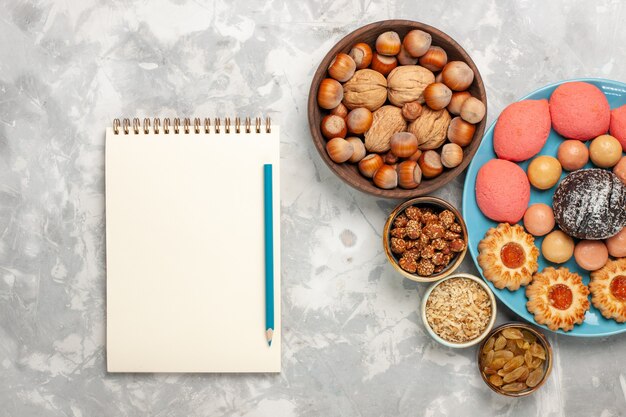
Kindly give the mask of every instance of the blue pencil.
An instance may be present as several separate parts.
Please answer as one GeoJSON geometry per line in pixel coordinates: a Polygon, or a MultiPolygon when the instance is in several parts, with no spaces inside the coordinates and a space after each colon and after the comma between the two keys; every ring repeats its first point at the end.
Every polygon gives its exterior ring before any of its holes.
{"type": "Polygon", "coordinates": [[[269,347],[271,346],[274,329],[274,270],[273,237],[273,203],[272,180],[272,164],[264,164],[264,217],[265,239],[265,298],[266,304],[265,308],[266,330],[266,336],[269,347]]]}

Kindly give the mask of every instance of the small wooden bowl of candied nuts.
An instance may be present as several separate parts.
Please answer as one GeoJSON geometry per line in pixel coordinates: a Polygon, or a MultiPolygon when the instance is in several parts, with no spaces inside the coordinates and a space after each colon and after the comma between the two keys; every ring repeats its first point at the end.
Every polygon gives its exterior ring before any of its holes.
{"type": "Polygon", "coordinates": [[[426,195],[448,183],[466,168],[479,146],[486,124],[487,98],[484,85],[478,69],[466,51],[447,34],[427,24],[406,20],[387,20],[369,24],[350,33],[333,46],[321,62],[312,80],[308,101],[308,118],[312,139],[321,157],[333,172],[349,185],[361,191],[381,197],[403,199],[426,195]]]}
{"type": "Polygon", "coordinates": [[[468,237],[465,222],[456,208],[449,203],[439,198],[427,196],[414,198],[397,206],[389,216],[385,225],[383,233],[383,244],[388,260],[398,272],[408,279],[419,282],[431,282],[439,280],[451,274],[459,266],[466,254],[468,237]]]}
{"type": "Polygon", "coordinates": [[[548,378],[552,368],[553,355],[550,343],[542,334],[529,325],[521,323],[512,322],[500,326],[495,329],[483,340],[477,352],[477,361],[480,373],[485,383],[494,391],[505,396],[518,397],[529,395],[537,390],[548,378]]]}

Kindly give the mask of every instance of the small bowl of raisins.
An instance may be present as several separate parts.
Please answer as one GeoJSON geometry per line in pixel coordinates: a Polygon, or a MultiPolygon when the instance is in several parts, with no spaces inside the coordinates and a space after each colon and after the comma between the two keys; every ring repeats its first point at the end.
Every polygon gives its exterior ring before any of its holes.
{"type": "Polygon", "coordinates": [[[412,199],[397,206],[389,216],[385,225],[383,233],[383,244],[388,260],[398,272],[408,279],[419,282],[432,282],[442,279],[454,272],[461,263],[467,251],[467,229],[464,221],[458,210],[448,202],[435,197],[426,196],[412,199]]]}
{"type": "Polygon", "coordinates": [[[552,369],[553,353],[549,342],[544,335],[528,324],[515,322],[508,322],[495,329],[482,341],[477,352],[477,363],[483,380],[492,390],[500,394],[511,397],[520,397],[532,394],[540,388],[548,378],[552,369]]]}

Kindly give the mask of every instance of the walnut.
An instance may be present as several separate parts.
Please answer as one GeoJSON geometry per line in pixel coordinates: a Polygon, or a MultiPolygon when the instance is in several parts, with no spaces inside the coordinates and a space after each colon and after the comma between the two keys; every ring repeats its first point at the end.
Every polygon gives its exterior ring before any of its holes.
{"type": "Polygon", "coordinates": [[[401,107],[406,103],[417,101],[424,104],[423,91],[429,84],[435,83],[435,78],[433,73],[425,68],[417,65],[405,65],[399,66],[390,72],[387,78],[388,97],[390,102],[396,106],[401,107]]]}
{"type": "Polygon", "coordinates": [[[352,78],[343,85],[343,104],[349,109],[353,109],[359,107],[364,107],[371,111],[377,110],[385,103],[387,96],[387,81],[383,75],[376,71],[368,69],[364,69],[356,71],[352,78]]]}
{"type": "Polygon", "coordinates": [[[390,138],[395,133],[406,130],[406,123],[402,115],[402,110],[396,106],[386,105],[373,112],[373,120],[370,128],[365,134],[365,146],[368,151],[378,153],[387,152],[390,148],[390,138]]]}
{"type": "Polygon", "coordinates": [[[446,109],[436,111],[424,106],[422,114],[416,120],[409,124],[408,131],[414,134],[418,140],[418,146],[420,150],[429,150],[438,148],[445,142],[449,125],[451,120],[451,116],[446,109]]]}

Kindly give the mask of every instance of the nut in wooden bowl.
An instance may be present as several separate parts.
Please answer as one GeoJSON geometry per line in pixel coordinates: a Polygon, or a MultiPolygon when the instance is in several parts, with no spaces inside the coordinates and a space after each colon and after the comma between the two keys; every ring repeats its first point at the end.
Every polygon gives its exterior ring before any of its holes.
{"type": "Polygon", "coordinates": [[[460,265],[467,251],[467,228],[458,210],[448,202],[434,197],[419,197],[407,201],[397,206],[389,216],[385,225],[383,233],[383,246],[388,259],[394,268],[403,276],[411,280],[421,282],[433,282],[448,276],[460,265]]]}
{"type": "Polygon", "coordinates": [[[421,23],[404,20],[390,20],[370,24],[354,31],[338,42],[323,59],[312,81],[308,104],[308,118],[313,141],[320,154],[331,170],[351,186],[376,196],[392,198],[409,198],[427,194],[448,183],[466,168],[478,147],[485,127],[486,95],[481,76],[468,54],[449,36],[433,27],[421,23]],[[395,155],[390,145],[391,136],[399,132],[410,132],[417,138],[419,150],[409,156],[395,155]],[[342,155],[338,160],[335,153],[329,151],[326,143],[338,137],[349,139],[355,155],[342,155]],[[347,136],[336,119],[329,119],[328,115],[345,118],[348,132],[347,136]],[[370,169],[377,160],[376,155],[384,162],[377,169],[383,170],[378,174],[370,169]],[[409,171],[414,164],[402,164],[409,161],[418,162],[417,170],[409,171]],[[444,146],[454,143],[459,146],[448,147],[444,156],[444,146]]]}

